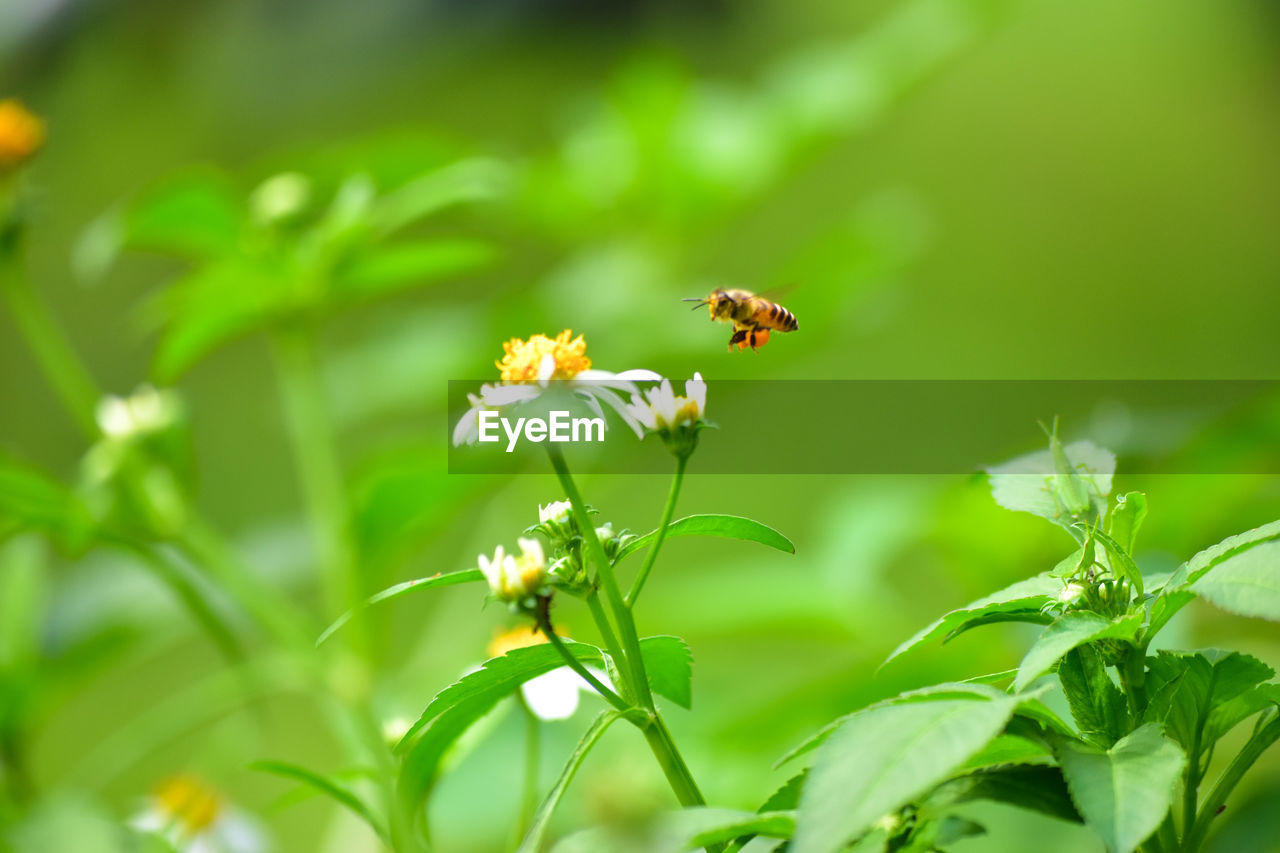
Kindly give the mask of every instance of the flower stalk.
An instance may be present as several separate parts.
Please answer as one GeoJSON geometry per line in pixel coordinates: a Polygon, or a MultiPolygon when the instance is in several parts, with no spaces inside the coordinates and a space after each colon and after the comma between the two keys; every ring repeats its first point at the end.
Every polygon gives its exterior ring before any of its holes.
{"type": "Polygon", "coordinates": [[[627,608],[633,608],[655,563],[673,517],[689,456],[678,456],[675,473],[673,477],[667,499],[657,530],[655,539],[640,569],[626,598],[627,608]]]}

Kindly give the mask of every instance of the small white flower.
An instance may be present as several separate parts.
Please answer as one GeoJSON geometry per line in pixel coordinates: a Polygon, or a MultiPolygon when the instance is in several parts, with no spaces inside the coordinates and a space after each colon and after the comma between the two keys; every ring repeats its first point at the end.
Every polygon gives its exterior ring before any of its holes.
{"type": "Polygon", "coordinates": [[[540,541],[536,539],[519,538],[518,542],[522,552],[518,557],[507,553],[501,545],[497,546],[492,559],[483,554],[478,556],[478,565],[495,596],[501,600],[512,603],[519,602],[537,593],[545,581],[547,572],[546,558],[540,541]]]}
{"type": "Polygon", "coordinates": [[[175,424],[181,416],[181,403],[172,391],[159,390],[149,385],[142,385],[133,394],[126,398],[110,395],[103,397],[96,407],[96,419],[99,427],[106,437],[121,440],[159,432],[175,424]]]}
{"type": "Polygon", "coordinates": [[[545,506],[539,505],[539,523],[544,524],[548,523],[563,524],[568,522],[572,513],[572,503],[566,500],[551,502],[545,506]]]}
{"type": "Polygon", "coordinates": [[[1086,589],[1082,584],[1075,582],[1071,582],[1065,586],[1058,596],[1058,601],[1065,604],[1073,602],[1082,596],[1086,589]]]}
{"type": "Polygon", "coordinates": [[[694,427],[704,416],[706,405],[706,384],[699,373],[695,373],[693,378],[685,383],[685,396],[676,397],[669,380],[663,379],[658,387],[647,390],[643,396],[635,395],[628,407],[630,414],[648,430],[656,432],[667,432],[682,426],[694,427]]]}
{"type": "Polygon", "coordinates": [[[147,807],[129,820],[129,825],[137,831],[160,836],[179,853],[265,853],[269,848],[264,832],[256,821],[246,813],[228,805],[220,794],[195,776],[179,775],[165,779],[149,797],[147,807]]]}

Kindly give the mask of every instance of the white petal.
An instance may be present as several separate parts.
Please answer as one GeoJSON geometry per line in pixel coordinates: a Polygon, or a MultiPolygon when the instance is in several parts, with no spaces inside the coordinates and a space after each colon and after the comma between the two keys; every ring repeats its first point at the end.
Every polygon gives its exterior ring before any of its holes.
{"type": "Polygon", "coordinates": [[[109,395],[99,401],[96,408],[96,420],[103,433],[110,437],[119,438],[126,437],[136,430],[132,412],[127,402],[119,397],[109,395]]]}
{"type": "Polygon", "coordinates": [[[533,561],[536,565],[545,565],[545,557],[541,542],[540,540],[533,538],[519,538],[518,543],[522,551],[522,556],[533,561]]]}
{"type": "Polygon", "coordinates": [[[541,394],[541,389],[535,385],[523,384],[516,384],[512,385],[487,385],[482,387],[481,394],[484,403],[488,406],[497,408],[516,403],[526,402],[537,398],[541,394]]]}
{"type": "Polygon", "coordinates": [[[616,378],[634,382],[645,381],[658,382],[664,378],[655,371],[644,369],[629,369],[616,374],[616,378]]]}
{"type": "Polygon", "coordinates": [[[706,399],[706,383],[703,381],[700,373],[695,372],[693,379],[686,382],[685,391],[687,397],[695,402],[699,417],[705,411],[706,399]]]}
{"type": "Polygon", "coordinates": [[[268,847],[263,829],[247,815],[236,810],[223,815],[213,827],[213,833],[220,843],[220,849],[226,853],[263,853],[268,847]]]}
{"type": "Polygon", "coordinates": [[[551,353],[547,353],[543,357],[539,364],[537,379],[538,383],[545,386],[555,373],[557,365],[555,357],[551,353]]]}
{"type": "Polygon", "coordinates": [[[579,389],[574,392],[575,396],[583,400],[597,417],[604,419],[604,413],[595,395],[588,390],[584,389],[579,389]]]}
{"type": "Polygon", "coordinates": [[[597,388],[593,393],[596,398],[605,402],[614,410],[639,438],[643,438],[644,430],[644,424],[631,409],[624,399],[614,392],[603,388],[597,388]]]}
{"type": "Polygon", "coordinates": [[[572,716],[578,708],[580,687],[584,684],[583,679],[567,667],[562,667],[530,680],[521,687],[522,694],[531,711],[542,720],[561,720],[572,716]]]}
{"type": "Polygon", "coordinates": [[[456,425],[452,435],[452,443],[454,447],[475,443],[478,437],[479,409],[474,407],[463,414],[456,425]]]}

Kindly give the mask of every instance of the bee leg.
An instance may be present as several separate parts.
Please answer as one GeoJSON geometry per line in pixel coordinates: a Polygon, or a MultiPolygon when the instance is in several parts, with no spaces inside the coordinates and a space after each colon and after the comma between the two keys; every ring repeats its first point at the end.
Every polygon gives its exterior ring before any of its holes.
{"type": "Polygon", "coordinates": [[[768,342],[770,334],[770,330],[765,328],[751,330],[749,337],[751,347],[754,351],[763,346],[768,342]]]}
{"type": "Polygon", "coordinates": [[[739,349],[745,348],[749,330],[745,329],[735,329],[735,330],[729,341],[729,351],[732,352],[736,344],[739,349]]]}

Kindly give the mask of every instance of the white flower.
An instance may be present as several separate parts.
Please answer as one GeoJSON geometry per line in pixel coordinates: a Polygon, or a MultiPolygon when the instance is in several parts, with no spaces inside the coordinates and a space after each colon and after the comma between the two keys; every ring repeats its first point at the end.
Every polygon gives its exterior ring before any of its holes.
{"type": "Polygon", "coordinates": [[[664,379],[658,387],[647,390],[643,396],[635,395],[628,407],[631,416],[651,432],[667,432],[682,426],[693,426],[703,418],[706,406],[706,385],[699,373],[695,373],[693,378],[685,383],[685,396],[676,397],[669,380],[664,379]]]}
{"type": "Polygon", "coordinates": [[[181,403],[172,391],[159,390],[149,385],[142,385],[133,394],[126,398],[110,395],[103,397],[96,407],[96,421],[103,434],[109,438],[122,440],[162,431],[177,422],[181,415],[181,403]]]}
{"type": "Polygon", "coordinates": [[[522,695],[531,712],[541,719],[546,721],[567,719],[575,713],[579,704],[579,693],[581,689],[591,690],[590,686],[576,673],[566,666],[549,672],[525,682],[521,689],[522,695]]]}
{"type": "Polygon", "coordinates": [[[227,805],[221,795],[198,778],[186,774],[167,778],[151,794],[146,808],[130,819],[129,825],[137,831],[160,836],[179,853],[265,853],[269,848],[263,830],[248,814],[227,805]]]}
{"type": "Polygon", "coordinates": [[[501,373],[501,382],[483,385],[478,396],[468,394],[469,407],[454,428],[453,445],[471,444],[477,442],[479,413],[484,410],[500,410],[509,406],[532,403],[552,387],[564,388],[587,405],[595,415],[604,419],[603,404],[612,408],[639,437],[643,434],[642,426],[630,414],[624,397],[617,392],[634,395],[638,392],[636,382],[656,382],[663,378],[653,370],[635,369],[615,373],[591,368],[585,353],[586,344],[581,335],[575,338],[566,330],[555,338],[535,334],[528,341],[513,339],[504,344],[505,356],[497,364],[501,373]]]}
{"type": "Polygon", "coordinates": [[[551,502],[545,506],[539,505],[539,523],[544,524],[548,523],[563,524],[568,522],[572,513],[572,503],[566,500],[551,502]]]}
{"type": "Polygon", "coordinates": [[[522,552],[518,557],[507,553],[501,545],[496,548],[492,560],[482,553],[478,558],[478,564],[496,598],[513,603],[519,602],[537,593],[545,582],[547,571],[546,559],[540,541],[536,539],[519,538],[518,542],[522,552]]]}

